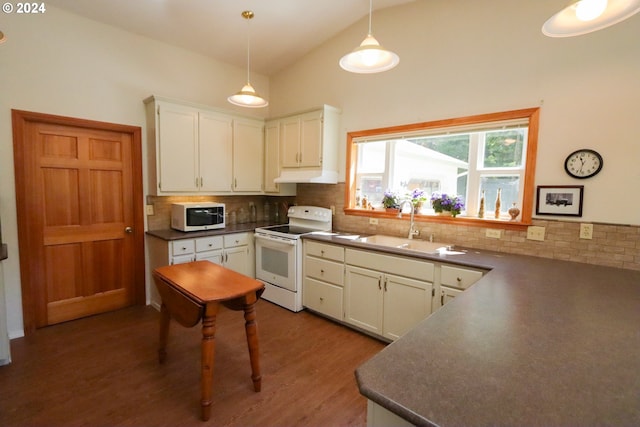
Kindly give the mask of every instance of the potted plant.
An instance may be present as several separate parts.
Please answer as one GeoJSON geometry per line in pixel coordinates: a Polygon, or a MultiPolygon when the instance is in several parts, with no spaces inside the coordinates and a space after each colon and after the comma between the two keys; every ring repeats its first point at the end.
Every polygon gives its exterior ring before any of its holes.
{"type": "Polygon", "coordinates": [[[454,217],[461,213],[461,210],[465,207],[461,197],[457,195],[451,196],[443,193],[439,193],[435,192],[432,195],[430,200],[433,208],[436,213],[443,215],[450,215],[454,217]]]}
{"type": "Polygon", "coordinates": [[[424,196],[424,191],[418,188],[416,188],[411,192],[410,197],[411,202],[413,207],[414,213],[419,213],[421,208],[422,208],[423,204],[427,199],[425,195],[424,196]]]}
{"type": "Polygon", "coordinates": [[[398,197],[396,193],[390,190],[386,190],[384,194],[382,201],[382,203],[386,210],[389,211],[398,210],[399,208],[399,202],[398,197]]]}

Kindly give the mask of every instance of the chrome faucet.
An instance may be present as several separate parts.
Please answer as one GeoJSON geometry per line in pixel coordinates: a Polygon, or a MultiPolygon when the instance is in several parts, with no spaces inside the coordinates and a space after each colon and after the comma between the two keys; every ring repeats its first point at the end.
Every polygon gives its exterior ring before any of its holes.
{"type": "Polygon", "coordinates": [[[410,227],[408,233],[408,238],[412,240],[414,236],[418,236],[419,234],[419,230],[415,229],[414,218],[414,208],[412,202],[409,200],[405,200],[401,202],[400,201],[399,209],[398,218],[402,218],[402,212],[403,206],[407,203],[409,203],[410,209],[410,227]]]}

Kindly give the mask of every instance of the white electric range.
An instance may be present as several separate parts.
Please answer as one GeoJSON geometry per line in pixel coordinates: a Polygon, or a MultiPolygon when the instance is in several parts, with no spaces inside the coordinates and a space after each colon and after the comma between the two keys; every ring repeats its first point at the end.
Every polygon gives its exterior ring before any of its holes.
{"type": "Polygon", "coordinates": [[[262,298],[295,312],[302,311],[302,235],[316,231],[331,231],[332,225],[332,214],[330,209],[312,206],[291,206],[287,212],[288,224],[256,228],[255,233],[256,255],[256,278],[266,284],[262,298]]]}

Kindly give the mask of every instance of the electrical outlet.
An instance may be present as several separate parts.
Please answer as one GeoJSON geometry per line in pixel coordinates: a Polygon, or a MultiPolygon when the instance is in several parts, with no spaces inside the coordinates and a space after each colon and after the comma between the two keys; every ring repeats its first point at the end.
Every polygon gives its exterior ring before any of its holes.
{"type": "Polygon", "coordinates": [[[500,229],[486,229],[486,237],[491,238],[500,239],[502,234],[502,230],[500,229]]]}
{"type": "Polygon", "coordinates": [[[580,233],[579,235],[580,239],[592,239],[593,237],[593,224],[580,223],[580,233]]]}
{"type": "Polygon", "coordinates": [[[335,205],[331,205],[330,208],[332,215],[335,215],[336,212],[335,205]]]}
{"type": "Polygon", "coordinates": [[[539,226],[529,226],[527,230],[527,239],[532,240],[540,241],[544,241],[545,235],[545,227],[539,226]]]}
{"type": "Polygon", "coordinates": [[[154,215],[154,206],[153,204],[150,204],[146,205],[146,215],[151,216],[149,215],[154,215]]]}
{"type": "Polygon", "coordinates": [[[378,225],[378,218],[369,218],[369,224],[376,225],[378,225]]]}

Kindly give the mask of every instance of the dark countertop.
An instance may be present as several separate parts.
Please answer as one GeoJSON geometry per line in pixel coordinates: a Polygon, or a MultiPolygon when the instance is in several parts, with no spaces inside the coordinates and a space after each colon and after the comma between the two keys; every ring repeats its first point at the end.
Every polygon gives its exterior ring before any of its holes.
{"type": "Polygon", "coordinates": [[[176,240],[221,235],[235,233],[248,232],[252,232],[257,228],[271,225],[275,225],[275,223],[263,221],[229,225],[228,224],[225,228],[202,231],[184,232],[172,229],[153,230],[145,232],[147,234],[167,241],[176,240]]]}
{"type": "Polygon", "coordinates": [[[1,245],[0,246],[0,261],[4,260],[8,258],[8,249],[7,244],[3,244],[1,245]]]}
{"type": "MultiPolygon", "coordinates": [[[[480,281],[383,350],[356,370],[356,380],[363,395],[414,424],[422,426],[457,426],[516,425],[563,426],[640,425],[640,272],[536,257],[469,250],[468,254],[448,256],[426,255],[422,258],[492,269],[480,281]]],[[[331,236],[304,236],[308,238],[360,248],[372,247],[331,236]]]]}

